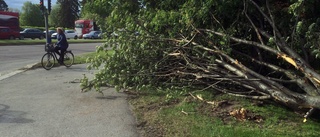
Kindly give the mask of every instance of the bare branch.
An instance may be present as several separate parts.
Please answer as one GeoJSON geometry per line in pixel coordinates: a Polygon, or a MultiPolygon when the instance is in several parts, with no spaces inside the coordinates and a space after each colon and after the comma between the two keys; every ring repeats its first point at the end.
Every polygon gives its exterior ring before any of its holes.
{"type": "MultiPolygon", "coordinates": [[[[307,65],[303,65],[306,64],[300,56],[291,49],[286,46],[283,46],[283,49],[285,49],[285,51],[289,51],[289,55],[288,55],[282,52],[277,51],[269,47],[258,43],[253,41],[249,41],[229,36],[230,39],[241,43],[250,45],[258,47],[268,51],[275,54],[280,58],[281,58],[287,62],[292,65],[297,69],[304,73],[307,78],[311,81],[312,81],[315,86],[316,87],[320,87],[320,75],[307,65]],[[288,56],[290,55],[294,55],[292,56],[288,56]]],[[[211,30],[205,29],[200,29],[198,30],[203,31],[215,34],[219,36],[226,36],[226,34],[225,34],[211,30]]],[[[320,95],[320,91],[309,91],[313,94],[311,95],[320,95]]]]}

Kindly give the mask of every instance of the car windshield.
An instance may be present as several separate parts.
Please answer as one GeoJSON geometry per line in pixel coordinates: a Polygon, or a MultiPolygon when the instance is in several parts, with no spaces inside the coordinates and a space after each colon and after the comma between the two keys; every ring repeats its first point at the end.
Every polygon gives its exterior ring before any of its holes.
{"type": "Polygon", "coordinates": [[[82,24],[75,24],[75,28],[83,28],[84,25],[82,24]]]}
{"type": "Polygon", "coordinates": [[[89,34],[93,35],[96,31],[91,31],[89,34]]]}
{"type": "Polygon", "coordinates": [[[74,32],[70,30],[66,30],[65,33],[74,33],[74,32]]]}

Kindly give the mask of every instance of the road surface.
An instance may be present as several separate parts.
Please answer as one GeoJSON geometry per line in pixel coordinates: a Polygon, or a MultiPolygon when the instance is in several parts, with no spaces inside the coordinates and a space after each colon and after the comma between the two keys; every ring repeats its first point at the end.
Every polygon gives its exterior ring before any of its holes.
{"type": "MultiPolygon", "coordinates": [[[[19,45],[15,46],[0,46],[0,77],[11,73],[12,72],[16,71],[28,65],[29,65],[40,62],[41,59],[44,53],[45,53],[44,49],[44,45],[19,45]]],[[[78,55],[89,52],[94,52],[96,46],[101,45],[101,43],[78,43],[76,44],[69,44],[69,49],[70,51],[71,49],[75,56],[78,55]]]]}
{"type": "MultiPolygon", "coordinates": [[[[45,53],[42,45],[23,45],[19,46],[0,46],[0,136],[3,137],[140,137],[139,133],[136,127],[135,117],[132,115],[130,107],[126,99],[127,95],[123,93],[116,92],[114,88],[104,88],[103,95],[93,91],[84,93],[81,93],[79,83],[84,74],[89,77],[93,77],[94,72],[86,70],[87,64],[74,65],[69,68],[62,66],[53,68],[48,71],[42,68],[36,69],[19,71],[20,68],[39,62],[43,54],[45,53]]],[[[76,56],[87,52],[93,52],[98,43],[92,44],[70,44],[69,49],[71,49],[76,56]]]]}
{"type": "Polygon", "coordinates": [[[84,93],[80,92],[79,80],[81,79],[83,74],[92,77],[92,71],[86,70],[86,64],[80,65],[75,65],[70,68],[62,66],[53,68],[48,71],[41,68],[23,72],[7,78],[0,81],[0,136],[3,137],[138,137],[140,136],[136,128],[136,122],[134,117],[131,112],[130,107],[126,99],[128,95],[117,92],[112,88],[103,89],[104,95],[98,93],[93,91],[84,93]]]}

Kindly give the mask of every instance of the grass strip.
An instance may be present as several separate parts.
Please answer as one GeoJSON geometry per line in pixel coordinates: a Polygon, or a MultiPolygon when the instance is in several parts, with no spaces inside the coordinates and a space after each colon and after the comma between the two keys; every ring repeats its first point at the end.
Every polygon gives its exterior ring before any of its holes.
{"type": "Polygon", "coordinates": [[[168,102],[166,98],[166,93],[162,94],[149,92],[151,93],[141,94],[130,99],[130,103],[133,107],[134,112],[138,120],[138,126],[142,131],[142,136],[167,137],[239,137],[318,137],[320,134],[320,121],[315,119],[304,123],[302,116],[295,113],[293,111],[278,105],[271,102],[267,102],[260,104],[255,101],[241,98],[237,98],[230,96],[221,94],[207,97],[208,93],[202,96],[207,98],[214,102],[229,102],[218,106],[212,105],[199,100],[191,96],[178,97],[168,102]],[[230,116],[229,112],[234,109],[238,109],[240,108],[244,108],[256,115],[262,116],[263,120],[259,122],[251,120],[239,120],[234,117],[230,116]]]}

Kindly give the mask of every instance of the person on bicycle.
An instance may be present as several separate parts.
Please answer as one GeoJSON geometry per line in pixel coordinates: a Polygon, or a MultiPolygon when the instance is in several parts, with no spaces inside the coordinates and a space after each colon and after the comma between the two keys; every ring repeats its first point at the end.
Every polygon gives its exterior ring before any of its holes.
{"type": "Polygon", "coordinates": [[[56,45],[57,45],[54,49],[55,52],[60,56],[58,62],[63,65],[64,53],[67,49],[68,48],[68,44],[67,39],[64,33],[63,28],[59,27],[57,29],[57,41],[56,45]],[[60,49],[60,53],[59,51],[60,49]]]}

